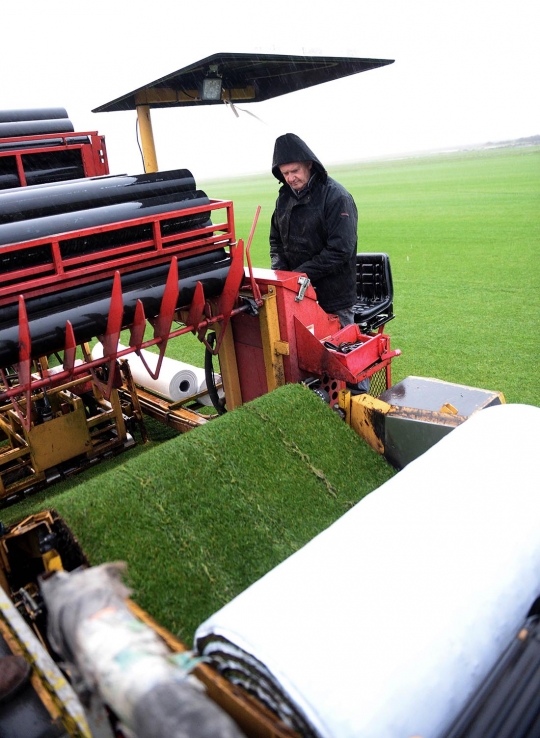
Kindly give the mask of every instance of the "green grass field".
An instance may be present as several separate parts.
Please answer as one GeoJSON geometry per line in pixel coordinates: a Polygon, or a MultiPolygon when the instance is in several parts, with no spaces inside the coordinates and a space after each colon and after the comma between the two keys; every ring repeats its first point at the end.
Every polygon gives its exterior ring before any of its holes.
{"type": "MultiPolygon", "coordinates": [[[[93,563],[120,558],[127,560],[136,599],[164,624],[188,640],[199,622],[341,515],[347,508],[393,475],[393,470],[309,391],[297,386],[283,388],[182,437],[155,422],[149,424],[152,441],[45,491],[21,504],[1,511],[6,524],[44,507],[55,507],[70,525],[93,563]]],[[[540,405],[540,386],[536,361],[538,346],[540,219],[540,146],[358,164],[329,171],[353,193],[359,208],[359,250],[389,252],[393,271],[396,319],[387,326],[394,346],[404,354],[393,362],[393,381],[412,375],[428,376],[503,392],[508,402],[540,405]]],[[[269,266],[268,229],[278,183],[269,175],[221,182],[198,182],[212,198],[235,201],[237,237],[247,238],[257,205],[263,206],[251,253],[255,266],[269,266]]],[[[168,355],[202,366],[203,347],[190,334],[170,343],[168,355]]]]}
{"type": "MultiPolygon", "coordinates": [[[[503,392],[507,401],[540,405],[540,387],[535,362],[540,343],[538,336],[540,297],[540,147],[493,149],[351,165],[328,170],[354,195],[359,211],[358,251],[380,251],[389,253],[393,273],[395,320],[386,326],[394,347],[402,349],[402,356],[393,362],[393,382],[411,375],[425,376],[503,392]]],[[[234,203],[237,238],[247,240],[258,204],[262,209],[251,250],[253,266],[269,267],[268,231],[279,184],[271,173],[259,176],[197,183],[214,199],[231,199],[234,203]]],[[[189,335],[168,348],[171,356],[202,367],[204,353],[198,341],[189,335]]]]}
{"type": "MultiPolygon", "coordinates": [[[[328,173],[346,186],[356,199],[359,213],[359,251],[386,251],[390,256],[394,283],[396,319],[386,327],[394,345],[404,353],[393,364],[394,382],[410,375],[427,376],[503,392],[507,401],[540,405],[540,383],[536,366],[540,297],[540,147],[494,149],[353,165],[332,169],[328,173]]],[[[237,236],[247,239],[257,205],[263,207],[252,247],[253,264],[268,267],[268,230],[279,183],[269,175],[222,182],[200,183],[212,197],[234,200],[237,236]]]]}

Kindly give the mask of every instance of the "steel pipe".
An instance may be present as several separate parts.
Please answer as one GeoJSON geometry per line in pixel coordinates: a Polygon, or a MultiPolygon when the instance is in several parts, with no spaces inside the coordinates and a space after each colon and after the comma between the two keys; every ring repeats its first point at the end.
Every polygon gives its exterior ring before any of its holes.
{"type": "Polygon", "coordinates": [[[24,149],[28,148],[31,149],[46,147],[59,147],[67,145],[80,145],[90,143],[90,136],[75,136],[73,137],[59,137],[47,139],[39,139],[19,141],[3,140],[0,144],[0,151],[6,151],[24,149]]]}
{"type": "Polygon", "coordinates": [[[13,188],[20,187],[20,180],[17,174],[4,172],[0,172],[0,190],[13,188]]]}
{"type": "Polygon", "coordinates": [[[61,133],[74,132],[73,124],[67,119],[61,119],[11,122],[0,123],[0,139],[13,137],[35,135],[40,135],[52,133],[61,133]]]}
{"type": "Polygon", "coordinates": [[[28,185],[35,186],[43,184],[48,184],[56,181],[61,182],[81,178],[84,174],[84,168],[81,160],[80,164],[52,167],[44,169],[25,170],[25,177],[28,185]]]}
{"type": "Polygon", "coordinates": [[[16,109],[10,110],[0,110],[0,123],[11,122],[18,122],[44,120],[61,119],[68,118],[68,114],[65,108],[59,107],[52,107],[50,108],[16,109]]]}
{"type": "MultiPolygon", "coordinates": [[[[59,234],[77,232],[82,229],[106,225],[198,206],[209,206],[209,199],[203,191],[195,191],[153,198],[141,201],[111,205],[101,208],[59,214],[36,219],[0,225],[0,246],[22,243],[33,239],[49,237],[59,234]]],[[[153,238],[152,222],[145,224],[136,224],[120,229],[100,231],[86,236],[75,236],[61,242],[61,251],[63,257],[94,253],[98,251],[147,240],[153,238]]],[[[0,273],[31,266],[52,263],[51,248],[47,245],[11,252],[4,252],[0,247],[0,273]]],[[[208,224],[210,212],[204,211],[191,215],[171,217],[162,222],[162,233],[168,236],[208,224]]]]}
{"type": "MultiPolygon", "coordinates": [[[[195,179],[187,168],[151,174],[94,177],[77,179],[55,185],[53,188],[36,185],[0,194],[0,224],[32,219],[56,214],[88,209],[164,195],[196,191],[195,179]]],[[[28,172],[27,177],[35,174],[28,172]]],[[[54,152],[49,155],[54,158],[54,152]]]]}

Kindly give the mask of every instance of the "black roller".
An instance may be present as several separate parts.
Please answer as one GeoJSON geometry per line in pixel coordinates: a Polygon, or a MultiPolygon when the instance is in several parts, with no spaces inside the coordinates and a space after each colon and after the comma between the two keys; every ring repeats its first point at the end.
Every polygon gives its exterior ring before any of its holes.
{"type": "Polygon", "coordinates": [[[20,187],[20,181],[17,166],[17,162],[15,156],[6,156],[4,157],[0,157],[0,190],[13,187],[20,187]]]}
{"type": "Polygon", "coordinates": [[[9,173],[4,173],[0,172],[0,190],[13,188],[20,187],[20,180],[17,174],[9,173]]]}
{"type": "MultiPolygon", "coordinates": [[[[89,282],[64,290],[27,299],[25,305],[29,319],[34,319],[45,316],[69,305],[76,304],[81,304],[110,296],[114,279],[110,277],[93,282],[89,282]]],[[[171,265],[167,263],[123,274],[121,280],[123,291],[128,291],[134,287],[143,288],[164,284],[171,265]]],[[[213,251],[185,258],[179,263],[182,273],[224,260],[227,256],[225,248],[220,248],[213,251]]],[[[0,307],[0,333],[6,328],[18,325],[19,311],[17,297],[13,303],[0,307]]]]}
{"type": "MultiPolygon", "coordinates": [[[[64,350],[65,345],[65,327],[67,319],[72,323],[77,344],[105,334],[110,306],[110,297],[79,303],[65,305],[57,312],[30,320],[31,346],[32,357],[36,358],[64,350]]],[[[179,272],[179,286],[180,292],[177,308],[188,306],[191,303],[198,280],[202,283],[206,297],[218,296],[223,290],[231,261],[228,257],[216,262],[186,269],[182,268],[179,272]]],[[[137,300],[142,301],[147,319],[158,316],[165,287],[166,276],[156,285],[153,281],[150,286],[134,286],[123,294],[123,328],[128,327],[133,322],[137,300]]],[[[19,362],[19,328],[15,325],[0,330],[0,367],[7,367],[19,362]]]]}
{"type": "Polygon", "coordinates": [[[90,138],[87,136],[75,136],[73,137],[44,139],[40,139],[20,141],[4,141],[0,143],[0,151],[9,151],[9,150],[30,148],[32,149],[46,147],[58,147],[66,145],[78,145],[90,143],[90,138]]]}
{"type": "MultiPolygon", "coordinates": [[[[12,243],[20,243],[31,239],[45,237],[96,226],[106,225],[136,218],[155,215],[197,206],[207,206],[210,202],[203,191],[195,191],[166,196],[133,203],[125,203],[32,220],[0,225],[0,246],[12,243]]],[[[61,242],[61,252],[63,257],[94,253],[107,249],[153,239],[152,222],[111,230],[105,230],[86,236],[76,236],[61,242]]],[[[0,274],[5,274],[16,269],[52,263],[52,254],[49,244],[11,252],[6,252],[0,247],[0,274]]],[[[173,235],[209,224],[209,210],[191,215],[172,217],[163,221],[161,227],[163,235],[173,235]]]]}
{"type": "Polygon", "coordinates": [[[53,182],[78,179],[84,177],[84,168],[81,151],[77,149],[73,150],[65,150],[45,151],[34,153],[22,154],[21,159],[27,185],[33,186],[53,182]]]}
{"type": "MultiPolygon", "coordinates": [[[[47,183],[62,182],[84,178],[84,168],[81,151],[77,149],[54,149],[33,153],[29,153],[21,155],[21,161],[24,172],[26,184],[33,187],[47,183]]],[[[0,189],[17,188],[24,190],[29,188],[22,188],[18,173],[16,156],[0,156],[0,189]]],[[[25,213],[15,213],[14,219],[25,219],[25,213]]],[[[15,203],[12,207],[17,207],[15,203]]],[[[5,194],[14,194],[10,192],[5,194]]]]}
{"type": "Polygon", "coordinates": [[[80,178],[84,173],[84,169],[81,160],[80,164],[52,167],[44,169],[35,169],[31,171],[25,172],[26,181],[28,185],[46,184],[56,182],[62,182],[80,178]]]}
{"type": "Polygon", "coordinates": [[[0,123],[9,122],[16,122],[59,119],[68,118],[68,114],[65,108],[59,107],[52,107],[48,108],[17,109],[9,110],[0,110],[0,123]]]}
{"type": "Polygon", "coordinates": [[[60,118],[51,120],[36,120],[13,122],[4,122],[0,123],[0,139],[20,136],[43,135],[53,133],[63,133],[74,132],[73,124],[66,118],[60,118]]]}
{"type": "MultiPolygon", "coordinates": [[[[133,201],[159,196],[187,192],[195,192],[196,188],[194,177],[187,168],[149,174],[96,177],[73,180],[50,188],[42,186],[22,188],[14,192],[0,193],[0,224],[32,219],[46,216],[133,201]]],[[[42,161],[49,161],[52,167],[56,163],[55,154],[47,152],[48,158],[42,161]]]]}

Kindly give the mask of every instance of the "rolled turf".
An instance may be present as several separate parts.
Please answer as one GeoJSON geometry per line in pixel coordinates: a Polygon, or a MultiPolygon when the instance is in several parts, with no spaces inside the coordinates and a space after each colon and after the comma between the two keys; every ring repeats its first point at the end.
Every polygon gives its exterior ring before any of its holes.
{"type": "Polygon", "coordinates": [[[162,624],[190,645],[195,628],[207,617],[335,521],[346,510],[393,475],[394,471],[323,402],[303,385],[288,385],[188,433],[174,438],[137,457],[123,456],[121,465],[84,482],[53,488],[1,513],[6,524],[42,509],[53,508],[64,518],[92,564],[116,560],[126,561],[135,600],[162,624]]]}

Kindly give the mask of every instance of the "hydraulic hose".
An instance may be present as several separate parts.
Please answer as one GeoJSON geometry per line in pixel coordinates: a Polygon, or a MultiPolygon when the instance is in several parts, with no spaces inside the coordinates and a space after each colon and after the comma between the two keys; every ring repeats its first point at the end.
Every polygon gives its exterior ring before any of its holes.
{"type": "Polygon", "coordinates": [[[211,350],[214,347],[216,340],[216,335],[214,331],[208,334],[207,339],[210,349],[207,347],[205,351],[205,360],[204,364],[206,384],[209,396],[215,409],[220,416],[227,412],[223,402],[219,396],[215,383],[213,365],[213,355],[211,350]]]}

